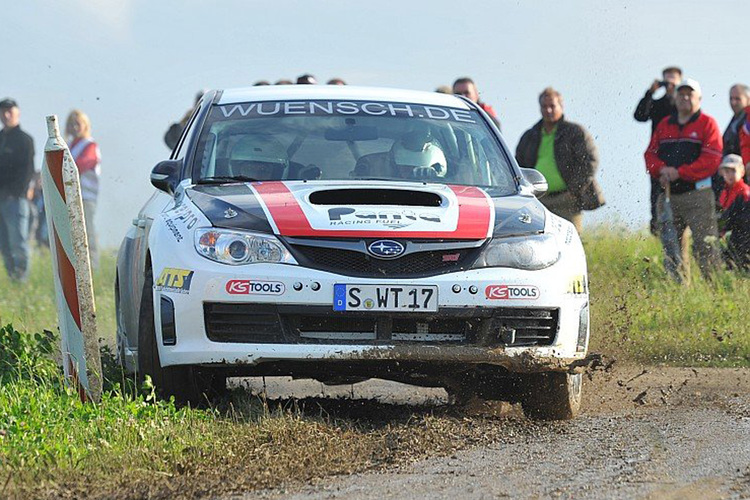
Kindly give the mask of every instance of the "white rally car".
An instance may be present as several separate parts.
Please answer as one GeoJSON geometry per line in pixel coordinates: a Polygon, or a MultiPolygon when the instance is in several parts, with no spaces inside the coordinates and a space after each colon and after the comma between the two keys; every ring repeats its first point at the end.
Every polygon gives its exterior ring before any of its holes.
{"type": "Polygon", "coordinates": [[[572,418],[578,412],[589,333],[589,314],[586,259],[580,240],[572,224],[548,212],[534,197],[547,189],[540,173],[518,167],[493,122],[474,103],[457,96],[413,91],[335,86],[284,86],[207,92],[198,105],[171,157],[155,166],[150,179],[158,189],[134,220],[118,254],[116,289],[119,355],[125,367],[151,377],[161,394],[192,402],[226,386],[227,376],[290,375],[336,385],[375,377],[424,386],[442,386],[458,400],[472,396],[521,402],[528,415],[541,418],[572,418]]]}

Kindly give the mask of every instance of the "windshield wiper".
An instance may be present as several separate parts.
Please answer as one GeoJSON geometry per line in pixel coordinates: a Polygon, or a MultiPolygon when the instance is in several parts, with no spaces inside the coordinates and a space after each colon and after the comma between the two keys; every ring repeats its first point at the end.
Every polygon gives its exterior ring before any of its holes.
{"type": "Polygon", "coordinates": [[[258,181],[258,179],[242,175],[238,175],[234,176],[222,176],[206,177],[198,180],[196,184],[221,184],[230,183],[249,182],[253,182],[258,181]]]}
{"type": "Polygon", "coordinates": [[[421,181],[416,179],[406,179],[390,177],[365,176],[364,176],[360,176],[356,177],[351,177],[350,180],[355,180],[378,181],[404,181],[408,182],[421,181]]]}

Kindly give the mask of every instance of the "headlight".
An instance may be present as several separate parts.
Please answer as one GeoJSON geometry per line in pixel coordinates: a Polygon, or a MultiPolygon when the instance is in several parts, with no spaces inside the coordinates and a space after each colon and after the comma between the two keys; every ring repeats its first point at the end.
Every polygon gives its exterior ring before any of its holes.
{"type": "Polygon", "coordinates": [[[284,246],[273,236],[247,232],[242,232],[219,229],[209,228],[197,230],[195,234],[195,248],[199,254],[209,259],[220,263],[232,265],[241,265],[255,263],[285,263],[296,264],[295,260],[284,246]]]}
{"type": "Polygon", "coordinates": [[[491,240],[476,263],[474,267],[506,267],[530,270],[538,270],[551,266],[560,259],[560,251],[556,236],[547,233],[540,235],[521,237],[500,238],[491,240]]]}

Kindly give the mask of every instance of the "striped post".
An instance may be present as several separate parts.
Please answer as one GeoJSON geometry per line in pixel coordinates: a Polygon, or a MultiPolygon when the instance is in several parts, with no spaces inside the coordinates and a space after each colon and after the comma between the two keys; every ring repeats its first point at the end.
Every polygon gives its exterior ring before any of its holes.
{"type": "Polygon", "coordinates": [[[54,277],[61,342],[62,357],[65,375],[68,381],[77,391],[82,401],[99,402],[102,389],[102,371],[97,331],[92,277],[78,170],[67,146],[60,134],[56,115],[46,116],[48,135],[42,169],[42,184],[49,234],[50,247],[53,260],[54,277]]]}

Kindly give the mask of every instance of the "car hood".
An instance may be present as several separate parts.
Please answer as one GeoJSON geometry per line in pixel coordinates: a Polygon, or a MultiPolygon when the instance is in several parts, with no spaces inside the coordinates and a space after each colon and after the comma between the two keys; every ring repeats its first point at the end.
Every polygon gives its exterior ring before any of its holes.
{"type": "Polygon", "coordinates": [[[187,189],[185,193],[216,227],[256,231],[288,237],[353,238],[392,238],[478,240],[494,237],[540,233],[544,230],[545,213],[541,204],[533,197],[519,195],[492,197],[484,190],[471,186],[382,181],[273,181],[222,185],[197,185],[187,189]]]}

